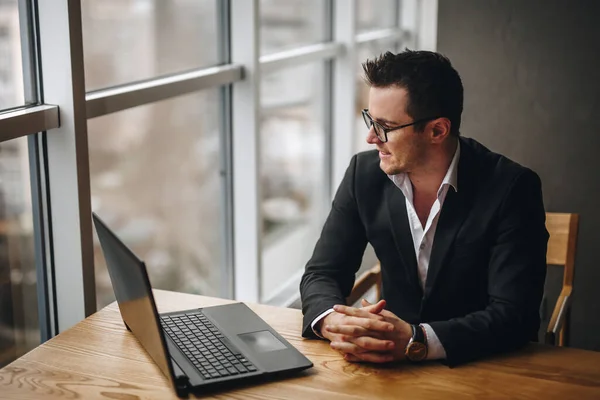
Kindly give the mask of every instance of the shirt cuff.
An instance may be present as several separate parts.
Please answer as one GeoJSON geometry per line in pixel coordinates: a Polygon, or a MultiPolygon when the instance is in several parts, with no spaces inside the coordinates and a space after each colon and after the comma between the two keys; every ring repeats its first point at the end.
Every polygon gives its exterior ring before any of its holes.
{"type": "Polygon", "coordinates": [[[328,315],[333,312],[335,312],[333,308],[327,310],[318,316],[313,320],[311,324],[311,328],[315,334],[316,335],[320,338],[325,339],[322,335],[321,335],[319,330],[315,329],[316,324],[328,315]]]}
{"type": "Polygon", "coordinates": [[[432,327],[428,324],[420,324],[425,330],[427,341],[428,350],[427,355],[427,360],[446,359],[446,353],[444,348],[432,327]]]}

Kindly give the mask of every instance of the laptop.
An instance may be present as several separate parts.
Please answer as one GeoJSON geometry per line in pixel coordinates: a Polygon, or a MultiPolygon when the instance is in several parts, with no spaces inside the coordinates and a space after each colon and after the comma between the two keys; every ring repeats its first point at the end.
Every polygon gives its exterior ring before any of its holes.
{"type": "Polygon", "coordinates": [[[131,331],[146,351],[170,381],[178,396],[185,397],[190,393],[253,379],[262,380],[267,377],[303,370],[314,366],[311,362],[249,308],[244,303],[239,303],[158,314],[145,264],[119,239],[94,212],[93,220],[98,235],[122,318],[127,329],[131,331]]]}

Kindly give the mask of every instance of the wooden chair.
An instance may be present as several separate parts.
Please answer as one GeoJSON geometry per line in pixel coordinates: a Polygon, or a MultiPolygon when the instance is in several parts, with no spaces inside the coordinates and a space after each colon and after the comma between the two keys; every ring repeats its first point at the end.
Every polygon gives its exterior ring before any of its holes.
{"type": "MultiPolygon", "coordinates": [[[[545,342],[556,346],[556,335],[559,335],[558,346],[564,346],[566,333],[566,321],[571,299],[573,284],[574,265],[579,218],[578,214],[552,213],[546,213],[546,227],[550,235],[546,257],[548,265],[564,266],[562,289],[556,304],[545,335],[545,342]]],[[[359,300],[375,285],[378,300],[381,295],[381,274],[380,263],[361,275],[356,281],[351,294],[347,298],[347,304],[352,305],[359,300]]]]}
{"type": "Polygon", "coordinates": [[[348,305],[352,305],[359,301],[374,285],[376,292],[376,300],[378,301],[381,297],[381,273],[380,264],[378,263],[369,270],[365,272],[357,279],[351,292],[350,296],[347,297],[346,302],[348,305]]]}
{"type": "Polygon", "coordinates": [[[556,336],[558,333],[558,346],[564,346],[567,326],[566,321],[571,302],[571,297],[573,286],[574,265],[577,239],[579,218],[578,214],[546,213],[546,226],[550,236],[548,243],[547,260],[547,265],[558,265],[564,267],[562,289],[556,304],[546,331],[545,338],[546,344],[556,345],[556,336]]]}

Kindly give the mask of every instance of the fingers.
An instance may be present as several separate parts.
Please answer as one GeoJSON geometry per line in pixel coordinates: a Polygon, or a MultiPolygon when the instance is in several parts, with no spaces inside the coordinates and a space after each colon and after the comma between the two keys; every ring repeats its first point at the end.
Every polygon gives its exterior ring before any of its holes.
{"type": "Polygon", "coordinates": [[[385,334],[381,332],[369,330],[360,326],[354,325],[330,325],[323,327],[323,332],[328,334],[341,335],[351,337],[355,337],[366,336],[373,337],[379,339],[384,339],[385,334]]]}
{"type": "Polygon", "coordinates": [[[361,299],[361,303],[365,310],[366,310],[372,313],[375,313],[387,318],[392,318],[397,317],[393,313],[385,309],[386,304],[385,300],[381,300],[377,303],[376,304],[372,304],[365,299],[361,299]]]}
{"type": "MultiPolygon", "coordinates": [[[[387,332],[391,332],[395,329],[393,323],[384,321],[382,316],[372,314],[366,311],[350,307],[341,306],[340,310],[347,311],[346,317],[341,325],[353,325],[358,326],[370,331],[387,332]]],[[[327,325],[323,328],[326,329],[332,326],[338,326],[336,325],[327,325]]]]}
{"type": "Polygon", "coordinates": [[[337,341],[334,341],[330,342],[330,347],[334,350],[344,353],[356,354],[369,351],[367,350],[369,349],[364,349],[351,342],[339,341],[335,340],[337,341]]]}
{"type": "Polygon", "coordinates": [[[342,336],[342,340],[352,343],[363,349],[374,351],[380,351],[380,352],[393,350],[395,346],[394,342],[389,340],[384,340],[371,337],[367,336],[354,337],[350,336],[342,336]]]}
{"type": "Polygon", "coordinates": [[[398,321],[399,319],[395,314],[387,310],[383,310],[378,314],[384,318],[384,320],[389,322],[398,321]]]}
{"type": "Polygon", "coordinates": [[[372,304],[365,299],[361,299],[361,304],[365,310],[375,314],[378,314],[385,309],[386,304],[385,300],[381,300],[375,304],[372,304]]]}
{"type": "MultiPolygon", "coordinates": [[[[341,342],[337,341],[329,344],[333,349],[343,353],[344,359],[350,362],[360,362],[383,363],[390,362],[395,359],[389,348],[384,352],[377,352],[377,350],[372,350],[362,347],[350,342],[341,342]]],[[[373,347],[372,345],[365,343],[361,343],[368,347],[373,347]]],[[[389,347],[388,343],[383,347],[389,347]]],[[[392,346],[393,348],[393,343],[389,342],[392,346]]],[[[378,341],[381,342],[387,342],[389,341],[378,341]]]]}
{"type": "Polygon", "coordinates": [[[367,336],[374,333],[362,327],[354,325],[330,325],[323,328],[329,332],[346,335],[351,336],[367,336]]]}
{"type": "Polygon", "coordinates": [[[386,306],[385,300],[380,300],[377,304],[373,305],[365,299],[361,299],[361,303],[364,309],[369,311],[369,312],[378,314],[382,316],[388,322],[393,322],[399,319],[395,314],[385,309],[385,304],[386,306]]]}
{"type": "Polygon", "coordinates": [[[346,353],[361,353],[367,351],[376,351],[380,352],[393,350],[394,346],[394,342],[387,340],[382,340],[370,337],[358,337],[342,336],[330,343],[331,348],[346,353]]]}
{"type": "Polygon", "coordinates": [[[363,328],[370,331],[374,331],[382,333],[394,331],[394,325],[389,322],[371,319],[356,317],[350,317],[344,325],[355,325],[363,328]]]}
{"type": "Polygon", "coordinates": [[[344,359],[350,362],[365,362],[380,363],[384,363],[393,361],[393,357],[391,355],[385,354],[366,352],[367,353],[353,354],[345,354],[344,359]]]}
{"type": "Polygon", "coordinates": [[[379,315],[362,308],[358,308],[341,305],[336,305],[332,308],[337,312],[349,316],[372,319],[377,320],[381,320],[384,318],[379,315]]]}

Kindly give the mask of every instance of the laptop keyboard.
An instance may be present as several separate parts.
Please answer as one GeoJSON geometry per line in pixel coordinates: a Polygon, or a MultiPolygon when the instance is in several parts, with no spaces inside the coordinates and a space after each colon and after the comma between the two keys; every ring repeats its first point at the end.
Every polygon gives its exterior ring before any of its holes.
{"type": "Polygon", "coordinates": [[[201,313],[195,313],[172,316],[161,316],[162,325],[164,330],[199,371],[203,377],[207,380],[254,372],[258,369],[238,351],[229,342],[210,321],[201,313]]]}

